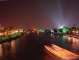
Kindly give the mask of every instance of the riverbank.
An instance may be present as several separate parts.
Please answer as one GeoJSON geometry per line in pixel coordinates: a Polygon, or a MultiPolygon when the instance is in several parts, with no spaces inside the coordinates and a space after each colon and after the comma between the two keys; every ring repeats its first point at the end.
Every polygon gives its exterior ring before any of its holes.
{"type": "Polygon", "coordinates": [[[13,40],[14,39],[16,39],[24,35],[25,34],[20,33],[19,35],[18,33],[16,34],[5,36],[1,36],[0,39],[0,43],[1,43],[13,40]]]}

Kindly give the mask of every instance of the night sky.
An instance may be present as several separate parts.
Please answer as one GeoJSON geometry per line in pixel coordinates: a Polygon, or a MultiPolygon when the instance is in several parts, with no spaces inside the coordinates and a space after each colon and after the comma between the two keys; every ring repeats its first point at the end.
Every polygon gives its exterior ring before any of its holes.
{"type": "Polygon", "coordinates": [[[12,26],[13,26],[17,28],[24,28],[28,29],[35,28],[39,29],[40,28],[45,28],[49,29],[56,28],[60,28],[62,23],[63,27],[64,26],[70,27],[74,25],[75,23],[75,25],[79,25],[79,0],[0,0],[0,21],[1,25],[5,27],[12,26]]]}

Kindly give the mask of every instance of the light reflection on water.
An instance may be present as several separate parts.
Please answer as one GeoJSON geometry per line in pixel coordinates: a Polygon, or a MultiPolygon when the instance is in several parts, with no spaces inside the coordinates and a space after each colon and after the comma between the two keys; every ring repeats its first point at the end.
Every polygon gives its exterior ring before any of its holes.
{"type": "Polygon", "coordinates": [[[52,57],[46,54],[45,56],[45,60],[54,60],[52,57]]]}
{"type": "Polygon", "coordinates": [[[17,49],[16,50],[18,43],[17,45],[18,40],[17,38],[17,40],[13,40],[8,42],[3,42],[5,43],[0,44],[0,60],[10,60],[14,59],[15,54],[17,49]]]}
{"type": "Polygon", "coordinates": [[[70,37],[65,35],[55,35],[52,39],[54,44],[55,44],[63,48],[73,52],[74,53],[79,54],[79,38],[70,37]]]}
{"type": "Polygon", "coordinates": [[[11,43],[11,50],[13,56],[16,50],[16,41],[14,39],[11,43]]]}
{"type": "Polygon", "coordinates": [[[79,39],[75,38],[73,38],[72,41],[72,48],[75,52],[79,51],[79,39]]]}
{"type": "Polygon", "coordinates": [[[2,54],[3,50],[2,49],[2,45],[0,43],[0,58],[2,58],[2,54]]]}
{"type": "Polygon", "coordinates": [[[43,57],[44,57],[43,54],[44,56],[43,51],[42,53],[43,49],[41,46],[40,44],[39,46],[38,40],[36,35],[36,38],[34,34],[34,36],[32,35],[33,36],[28,36],[28,38],[24,37],[14,40],[7,42],[3,42],[5,43],[0,44],[0,60],[25,60],[23,59],[27,60],[31,60],[35,59],[33,60],[44,60],[43,57]],[[42,50],[40,49],[42,48],[42,50]],[[32,39],[33,39],[33,40],[32,41],[32,39]],[[33,58],[33,59],[32,59],[32,58],[33,58]]]}
{"type": "MultiPolygon", "coordinates": [[[[40,42],[35,41],[38,40],[38,37],[34,38],[34,40],[32,40],[34,36],[35,37],[35,35],[33,36],[32,37],[27,39],[27,42],[26,39],[23,37],[20,39],[13,40],[9,42],[7,42],[0,44],[0,60],[2,59],[7,60],[19,60],[14,58],[18,58],[20,59],[21,57],[25,58],[27,57],[28,58],[27,56],[30,56],[31,52],[33,57],[33,54],[36,54],[38,58],[36,59],[39,59],[39,57],[42,57],[41,60],[44,60],[43,58],[44,56],[45,60],[51,60],[53,59],[49,56],[47,55],[42,55],[42,51],[41,53],[42,50],[38,48],[40,48],[38,44],[40,42]],[[29,49],[33,48],[32,49],[32,50],[29,49]],[[19,54],[20,56],[20,57],[18,56],[19,54]],[[26,53],[28,54],[25,54],[26,53]],[[17,57],[16,56],[17,54],[17,57]],[[25,56],[22,56],[23,55],[25,56]]],[[[45,42],[43,41],[48,41],[46,40],[51,41],[47,39],[51,39],[52,41],[51,42],[56,44],[62,47],[64,47],[64,48],[69,50],[77,54],[79,54],[79,39],[78,38],[74,38],[63,35],[62,36],[58,35],[57,36],[51,35],[43,35],[46,37],[42,37],[41,35],[42,39],[42,41],[40,37],[41,43],[45,42]]],[[[30,37],[29,35],[28,37],[30,37]]],[[[35,56],[34,57],[35,59],[35,56]]]]}
{"type": "Polygon", "coordinates": [[[70,37],[67,36],[68,43],[72,46],[70,46],[72,51],[73,52],[77,54],[79,54],[79,39],[78,38],[70,37]]]}
{"type": "Polygon", "coordinates": [[[1,50],[0,48],[1,52],[0,55],[1,55],[1,59],[6,60],[12,60],[12,58],[14,54],[16,49],[14,48],[16,48],[15,44],[16,46],[15,41],[14,39],[13,41],[9,42],[2,43],[0,46],[1,50]],[[1,53],[2,53],[3,54],[1,54],[1,53]]]}

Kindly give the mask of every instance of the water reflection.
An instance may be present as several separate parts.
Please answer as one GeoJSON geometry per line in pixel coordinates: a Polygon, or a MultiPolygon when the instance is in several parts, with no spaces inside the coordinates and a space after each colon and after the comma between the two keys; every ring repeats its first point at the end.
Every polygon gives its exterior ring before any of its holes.
{"type": "Polygon", "coordinates": [[[16,40],[12,40],[12,41],[2,43],[1,45],[0,43],[0,60],[12,60],[13,59],[16,52],[16,43],[17,41],[16,40]]]}
{"type": "Polygon", "coordinates": [[[3,50],[2,49],[2,45],[0,43],[0,58],[1,60],[3,53],[2,55],[3,50]]]}
{"type": "Polygon", "coordinates": [[[11,43],[11,52],[13,56],[16,50],[16,41],[14,39],[11,43]]]}
{"type": "Polygon", "coordinates": [[[71,51],[77,54],[79,54],[79,39],[77,38],[71,37],[67,37],[68,42],[70,45],[69,46],[71,47],[71,51]]]}
{"type": "Polygon", "coordinates": [[[77,54],[79,54],[79,39],[77,38],[67,36],[63,35],[54,35],[53,39],[52,37],[53,42],[52,43],[57,45],[63,48],[73,52],[77,54]]]}
{"type": "Polygon", "coordinates": [[[54,60],[52,57],[46,54],[45,56],[45,60],[54,60]]]}
{"type": "Polygon", "coordinates": [[[75,52],[79,51],[79,47],[78,43],[79,45],[79,40],[77,38],[73,38],[72,40],[73,44],[72,42],[72,48],[75,52]]]}
{"type": "Polygon", "coordinates": [[[71,43],[71,37],[67,37],[69,43],[70,41],[71,43]]]}
{"type": "Polygon", "coordinates": [[[53,43],[59,46],[74,52],[75,53],[79,54],[79,39],[77,38],[68,37],[64,35],[48,35],[50,34],[45,35],[41,35],[39,36],[35,34],[31,34],[29,35],[28,35],[24,37],[14,40],[0,44],[0,60],[2,59],[5,60],[53,60],[49,55],[45,54],[44,53],[44,49],[43,48],[44,44],[49,44],[53,43]]]}
{"type": "Polygon", "coordinates": [[[44,51],[42,45],[40,43],[38,38],[40,38],[36,35],[35,34],[31,35],[28,35],[26,39],[26,37],[24,37],[14,40],[0,44],[0,60],[34,60],[32,59],[37,60],[44,60],[44,51]]]}

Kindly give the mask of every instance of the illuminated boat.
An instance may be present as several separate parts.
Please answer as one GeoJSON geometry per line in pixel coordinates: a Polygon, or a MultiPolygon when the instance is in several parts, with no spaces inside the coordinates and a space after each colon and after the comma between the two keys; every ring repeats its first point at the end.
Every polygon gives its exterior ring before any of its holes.
{"type": "Polygon", "coordinates": [[[64,49],[52,44],[51,46],[45,46],[45,51],[53,58],[55,59],[53,60],[79,60],[79,55],[73,53],[65,49],[64,49]]]}

